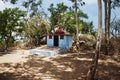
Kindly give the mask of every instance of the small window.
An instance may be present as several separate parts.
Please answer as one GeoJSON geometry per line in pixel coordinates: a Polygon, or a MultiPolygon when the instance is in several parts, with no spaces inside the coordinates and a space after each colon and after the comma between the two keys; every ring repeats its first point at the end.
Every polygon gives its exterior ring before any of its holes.
{"type": "Polygon", "coordinates": [[[64,39],[64,35],[60,35],[60,39],[64,39]]]}
{"type": "Polygon", "coordinates": [[[49,35],[49,39],[52,39],[52,35],[49,35]]]}

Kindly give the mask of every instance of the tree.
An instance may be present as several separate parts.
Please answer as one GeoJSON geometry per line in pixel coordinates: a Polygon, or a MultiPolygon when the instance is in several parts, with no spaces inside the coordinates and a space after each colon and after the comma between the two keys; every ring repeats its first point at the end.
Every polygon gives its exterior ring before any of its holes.
{"type": "Polygon", "coordinates": [[[56,5],[58,6],[56,7],[54,7],[54,3],[53,5],[52,3],[48,9],[49,10],[51,14],[50,18],[51,26],[51,32],[53,30],[54,32],[54,28],[57,24],[58,26],[63,24],[63,21],[62,20],[64,15],[67,10],[68,7],[65,5],[63,4],[65,3],[60,3],[56,5]]]}
{"type": "Polygon", "coordinates": [[[104,2],[104,6],[105,10],[104,8],[105,12],[105,41],[106,45],[105,43],[106,50],[105,54],[108,54],[109,52],[109,45],[110,31],[110,24],[111,10],[111,0],[103,0],[104,2]]]}
{"type": "MultiPolygon", "coordinates": [[[[76,23],[76,35],[77,41],[79,41],[78,30],[78,23],[79,25],[78,20],[78,1],[77,3],[78,0],[71,0],[69,1],[74,2],[75,11],[76,23]]],[[[86,3],[81,0],[80,0],[79,1],[82,6],[86,3]]]]}
{"type": "Polygon", "coordinates": [[[42,0],[28,0],[23,2],[23,6],[27,9],[27,18],[31,17],[37,13],[38,13],[40,8],[41,8],[42,0]]]}
{"type": "Polygon", "coordinates": [[[1,0],[4,2],[9,2],[13,4],[17,4],[15,3],[19,0],[1,0]]]}
{"type": "Polygon", "coordinates": [[[76,22],[76,33],[77,41],[79,41],[78,30],[78,14],[77,7],[78,9],[77,4],[77,0],[74,0],[75,4],[75,10],[76,22]]]}
{"type": "Polygon", "coordinates": [[[19,32],[20,34],[23,30],[23,26],[24,26],[23,22],[23,18],[25,14],[25,12],[18,9],[19,8],[16,8],[12,9],[6,9],[2,11],[4,12],[0,12],[0,20],[2,23],[0,25],[1,29],[0,27],[0,34],[1,38],[0,36],[1,40],[3,40],[5,42],[6,48],[7,50],[7,47],[11,46],[9,45],[13,43],[14,43],[15,39],[16,34],[17,35],[19,35],[19,32]]]}
{"type": "Polygon", "coordinates": [[[62,21],[61,21],[64,16],[64,15],[68,8],[64,3],[60,3],[58,4],[57,5],[57,9],[58,13],[57,11],[58,15],[58,25],[62,24],[64,22],[62,21]]]}
{"type": "MultiPolygon", "coordinates": [[[[68,7],[65,5],[62,4],[64,3],[61,3],[57,4],[56,8],[53,3],[52,5],[51,3],[50,8],[47,9],[51,12],[50,20],[51,24],[51,28],[53,28],[52,30],[54,30],[54,28],[52,27],[56,27],[57,24],[59,26],[60,25],[63,29],[64,30],[69,33],[75,35],[76,33],[76,26],[75,28],[76,24],[76,21],[74,8],[70,7],[68,7]],[[67,11],[66,9],[67,7],[67,11]],[[59,5],[61,6],[58,6],[59,5]]],[[[84,19],[88,19],[88,18],[87,14],[82,11],[81,11],[79,8],[77,12],[78,16],[78,32],[81,33],[79,32],[84,33],[89,33],[90,31],[90,34],[93,28],[93,24],[89,23],[90,22],[85,22],[84,19]]]]}
{"type": "MultiPolygon", "coordinates": [[[[32,43],[33,36],[35,34],[36,33],[33,33],[33,34],[32,36],[31,33],[35,31],[34,30],[34,28],[32,32],[31,29],[32,31],[32,27],[33,29],[34,27],[35,26],[31,27],[31,21],[32,23],[31,19],[35,16],[37,15],[39,18],[38,14],[42,13],[41,11],[40,13],[41,3],[42,5],[42,0],[28,0],[23,2],[23,6],[26,8],[26,12],[25,23],[25,28],[26,28],[29,30],[24,32],[29,35],[26,37],[29,38],[29,39],[31,43],[29,44],[33,44],[32,43]],[[31,31],[29,34],[29,32],[28,31],[31,31]]],[[[37,25],[36,27],[38,27],[37,25]]]]}
{"type": "Polygon", "coordinates": [[[107,19],[108,30],[107,28],[108,32],[107,30],[108,34],[107,37],[108,38],[107,41],[107,46],[108,46],[107,50],[107,54],[109,54],[110,46],[110,29],[111,17],[111,0],[108,0],[108,19],[107,17],[108,21],[107,19]]]}
{"type": "Polygon", "coordinates": [[[112,8],[115,9],[116,7],[120,7],[120,0],[111,0],[112,4],[111,2],[112,6],[112,8]]]}
{"type": "Polygon", "coordinates": [[[110,31],[112,30],[110,30],[111,16],[111,11],[112,7],[114,10],[115,8],[120,6],[120,0],[103,0],[104,2],[104,6],[105,10],[104,8],[105,12],[105,42],[106,44],[105,45],[106,49],[105,54],[108,55],[109,54],[110,40],[110,31]]]}
{"type": "MultiPolygon", "coordinates": [[[[61,20],[64,22],[65,22],[64,25],[65,27],[63,29],[72,34],[76,32],[76,26],[75,28],[76,20],[74,16],[75,14],[73,10],[69,10],[71,11],[66,12],[64,17],[62,18],[65,18],[61,20]]],[[[87,30],[89,32],[90,27],[91,27],[88,22],[86,22],[80,18],[87,19],[88,19],[88,18],[87,14],[86,14],[80,10],[78,12],[78,24],[79,22],[78,27],[78,32],[81,33],[79,32],[83,33],[87,33],[87,30]]]]}
{"type": "Polygon", "coordinates": [[[24,32],[25,30],[25,35],[28,39],[29,44],[28,44],[32,49],[32,46],[39,46],[42,44],[40,43],[42,38],[45,37],[46,37],[47,31],[47,27],[46,29],[47,25],[46,21],[44,21],[44,19],[41,14],[37,14],[35,15],[28,20],[29,24],[29,28],[26,26],[25,25],[24,32]]]}
{"type": "Polygon", "coordinates": [[[23,2],[23,6],[27,9],[26,14],[26,19],[25,17],[26,21],[26,24],[28,25],[26,25],[29,29],[29,25],[28,21],[30,18],[30,17],[34,16],[34,15],[39,13],[39,10],[37,10],[41,7],[42,1],[43,0],[28,0],[23,2]]]}
{"type": "Polygon", "coordinates": [[[102,31],[102,4],[101,0],[98,0],[98,33],[96,46],[95,55],[92,62],[92,65],[89,70],[87,74],[87,80],[95,80],[96,68],[97,70],[98,65],[98,61],[101,47],[102,31]]]}
{"type": "Polygon", "coordinates": [[[51,28],[50,33],[53,29],[54,32],[54,26],[57,25],[58,20],[55,18],[57,18],[56,15],[56,8],[54,8],[54,4],[53,3],[49,5],[51,6],[48,8],[48,11],[52,12],[51,13],[50,21],[51,23],[50,24],[51,28]]]}
{"type": "Polygon", "coordinates": [[[119,37],[120,37],[120,20],[119,19],[112,22],[111,23],[111,32],[112,36],[116,38],[119,37]]]}

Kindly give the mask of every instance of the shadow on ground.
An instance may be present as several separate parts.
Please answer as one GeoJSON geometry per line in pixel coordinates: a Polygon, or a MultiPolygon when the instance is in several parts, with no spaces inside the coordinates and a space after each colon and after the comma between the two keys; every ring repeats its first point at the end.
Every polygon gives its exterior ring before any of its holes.
{"type": "MultiPolygon", "coordinates": [[[[69,53],[67,54],[61,54],[56,56],[50,57],[45,57],[37,56],[33,55],[28,57],[29,59],[30,60],[25,63],[9,64],[2,64],[0,70],[3,72],[0,72],[0,80],[84,80],[86,79],[86,75],[92,60],[91,58],[93,57],[93,53],[84,53],[80,54],[74,53],[69,53]]],[[[103,61],[103,55],[99,63],[98,74],[97,76],[98,80],[119,80],[120,78],[120,64],[118,62],[114,61],[107,61],[107,60],[105,57],[103,61]],[[106,61],[108,62],[105,62],[106,61]]]]}

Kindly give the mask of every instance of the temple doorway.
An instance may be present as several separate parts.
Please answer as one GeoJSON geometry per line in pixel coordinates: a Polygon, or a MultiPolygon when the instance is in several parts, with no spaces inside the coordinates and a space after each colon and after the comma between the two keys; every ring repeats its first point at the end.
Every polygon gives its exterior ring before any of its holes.
{"type": "Polygon", "coordinates": [[[59,45],[59,37],[58,36],[54,36],[54,46],[58,47],[59,45]]]}

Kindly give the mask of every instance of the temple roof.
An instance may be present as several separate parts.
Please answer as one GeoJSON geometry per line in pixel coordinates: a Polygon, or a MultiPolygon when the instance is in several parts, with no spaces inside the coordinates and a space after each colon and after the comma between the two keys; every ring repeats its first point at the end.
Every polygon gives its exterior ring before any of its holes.
{"type": "Polygon", "coordinates": [[[63,29],[60,27],[55,31],[55,34],[64,34],[65,33],[63,29]]]}

